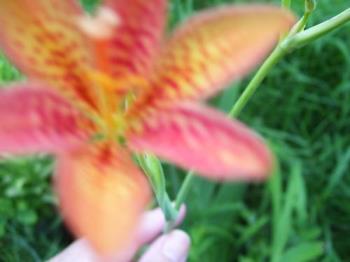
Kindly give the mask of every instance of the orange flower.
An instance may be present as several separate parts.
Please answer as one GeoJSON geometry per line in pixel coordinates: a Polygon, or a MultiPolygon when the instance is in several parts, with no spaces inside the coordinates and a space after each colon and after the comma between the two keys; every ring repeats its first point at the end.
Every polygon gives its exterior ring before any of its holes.
{"type": "Polygon", "coordinates": [[[99,254],[110,254],[125,246],[131,238],[139,218],[149,200],[150,192],[146,179],[132,161],[130,152],[151,152],[182,167],[190,169],[210,178],[224,180],[250,180],[263,179],[270,171],[272,164],[271,154],[260,138],[240,123],[229,119],[222,114],[199,103],[246,73],[262,60],[281,34],[291,26],[294,19],[288,12],[272,6],[225,6],[198,14],[182,25],[169,36],[164,36],[166,9],[166,0],[106,0],[94,17],[85,15],[75,0],[2,0],[0,6],[0,46],[10,59],[28,78],[25,82],[0,91],[0,151],[12,153],[24,153],[47,152],[55,154],[57,161],[55,184],[59,196],[61,212],[67,224],[78,237],[86,237],[99,254]]]}

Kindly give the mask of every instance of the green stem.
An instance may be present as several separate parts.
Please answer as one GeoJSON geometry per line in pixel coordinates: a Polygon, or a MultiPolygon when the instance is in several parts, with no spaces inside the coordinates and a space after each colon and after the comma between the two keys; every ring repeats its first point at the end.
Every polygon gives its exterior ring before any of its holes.
{"type": "Polygon", "coordinates": [[[149,180],[159,206],[162,210],[164,214],[165,218],[167,222],[171,223],[176,220],[178,213],[171,201],[166,191],[164,172],[163,171],[162,166],[158,158],[150,154],[146,154],[142,155],[135,156],[137,160],[147,176],[149,180]]]}
{"type": "Polygon", "coordinates": [[[168,195],[165,191],[164,193],[164,198],[162,204],[160,207],[163,211],[165,218],[166,221],[170,224],[172,224],[172,222],[176,221],[178,214],[178,209],[175,208],[168,195]]]}
{"type": "Polygon", "coordinates": [[[184,201],[188,192],[189,192],[191,184],[192,184],[194,178],[194,174],[191,170],[190,172],[188,172],[182,184],[178,194],[177,195],[175,202],[175,209],[179,209],[184,201]]]}
{"type": "Polygon", "coordinates": [[[289,36],[295,35],[297,33],[304,30],[308,20],[311,14],[310,12],[306,12],[303,16],[295,25],[290,31],[288,35],[289,36]]]}
{"type": "Polygon", "coordinates": [[[288,39],[286,44],[289,48],[293,48],[300,47],[304,45],[314,41],[319,38],[340,27],[350,21],[350,8],[349,8],[334,17],[319,24],[308,29],[297,34],[296,34],[288,39]]]}
{"type": "Polygon", "coordinates": [[[280,61],[281,58],[292,49],[299,47],[314,41],[324,35],[336,29],[350,21],[350,8],[349,8],[338,15],[322,23],[303,31],[302,30],[306,23],[310,13],[306,13],[291,31],[286,38],[279,43],[279,44],[262,65],[232,108],[229,114],[230,117],[237,117],[250,99],[254,94],[266,76],[275,64],[280,61]]]}
{"type": "Polygon", "coordinates": [[[232,108],[228,115],[231,117],[237,117],[250,99],[256,91],[259,86],[274,65],[283,57],[286,52],[286,50],[280,46],[277,46],[271,54],[263,64],[257,72],[246,88],[232,108]]]}
{"type": "MultiPolygon", "coordinates": [[[[166,217],[167,222],[164,231],[165,233],[169,232],[173,229],[176,224],[176,220],[177,218],[178,212],[186,197],[190,189],[190,185],[191,185],[194,178],[194,173],[191,171],[187,173],[187,174],[176,197],[175,203],[173,206],[169,199],[167,194],[166,193],[167,203],[167,208],[171,207],[171,210],[166,210],[168,211],[164,213],[170,214],[172,215],[172,216],[168,218],[166,217]],[[175,211],[176,213],[173,212],[175,211]]],[[[162,207],[163,211],[164,212],[164,207],[163,209],[162,207]]]]}

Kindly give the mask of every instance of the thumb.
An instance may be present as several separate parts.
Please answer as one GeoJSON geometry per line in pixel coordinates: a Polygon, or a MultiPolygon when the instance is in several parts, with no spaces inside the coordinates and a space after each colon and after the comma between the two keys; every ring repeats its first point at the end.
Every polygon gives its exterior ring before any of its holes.
{"type": "Polygon", "coordinates": [[[190,239],[188,235],[183,231],[179,230],[175,230],[170,233],[162,236],[155,241],[147,251],[141,258],[138,262],[185,262],[187,258],[190,245],[190,239]]]}

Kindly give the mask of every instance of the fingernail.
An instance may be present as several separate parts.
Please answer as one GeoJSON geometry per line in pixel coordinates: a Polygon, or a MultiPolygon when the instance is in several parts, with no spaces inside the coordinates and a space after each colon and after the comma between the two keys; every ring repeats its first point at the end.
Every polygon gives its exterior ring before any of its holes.
{"type": "Polygon", "coordinates": [[[186,259],[190,243],[190,240],[187,234],[182,231],[178,230],[176,230],[169,234],[167,239],[163,246],[162,251],[163,254],[167,261],[172,262],[181,262],[186,261],[186,259]]]}

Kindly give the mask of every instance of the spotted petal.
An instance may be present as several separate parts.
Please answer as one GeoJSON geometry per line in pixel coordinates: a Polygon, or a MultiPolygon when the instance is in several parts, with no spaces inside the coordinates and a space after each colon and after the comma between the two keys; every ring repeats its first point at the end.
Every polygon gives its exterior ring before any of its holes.
{"type": "Polygon", "coordinates": [[[200,13],[192,18],[177,29],[167,42],[156,65],[156,75],[149,92],[145,94],[135,106],[135,111],[139,111],[140,106],[169,103],[186,100],[205,99],[226,86],[232,81],[242,77],[262,60],[277,41],[280,35],[288,30],[293,23],[294,19],[290,13],[277,7],[267,6],[243,6],[225,6],[200,13]]]}
{"type": "Polygon", "coordinates": [[[135,75],[145,74],[151,68],[153,60],[160,47],[166,20],[166,0],[127,0],[106,0],[105,6],[112,9],[120,18],[120,25],[116,27],[112,40],[109,44],[108,57],[111,67],[111,74],[115,77],[122,77],[126,75],[135,75]]]}
{"type": "Polygon", "coordinates": [[[145,178],[143,175],[133,163],[126,152],[106,144],[100,144],[98,145],[86,146],[74,151],[62,153],[58,158],[56,180],[56,189],[59,196],[61,211],[66,222],[73,232],[79,237],[83,237],[87,239],[95,250],[101,255],[112,255],[127,245],[132,237],[139,218],[149,199],[149,189],[145,178]]]}
{"type": "Polygon", "coordinates": [[[91,90],[86,78],[86,70],[91,67],[92,61],[87,45],[87,41],[76,25],[76,19],[82,15],[82,11],[77,4],[79,1],[67,0],[37,0],[33,1],[21,0],[2,0],[0,11],[0,47],[11,60],[27,77],[45,82],[72,100],[77,100],[89,109],[96,108],[96,103],[94,98],[96,94],[91,90]]]}
{"type": "Polygon", "coordinates": [[[151,152],[166,160],[173,162],[184,168],[193,170],[212,179],[227,180],[257,180],[262,179],[271,171],[272,163],[272,157],[270,151],[259,137],[239,122],[231,120],[222,114],[214,110],[198,105],[181,104],[161,111],[155,111],[152,113],[144,114],[143,118],[133,123],[129,131],[127,140],[129,143],[130,148],[138,152],[151,152]]]}
{"type": "Polygon", "coordinates": [[[29,84],[18,85],[8,89],[0,89],[0,151],[10,153],[56,152],[76,146],[86,141],[91,131],[92,126],[89,121],[82,116],[74,107],[64,99],[52,91],[40,85],[29,84]]]}

